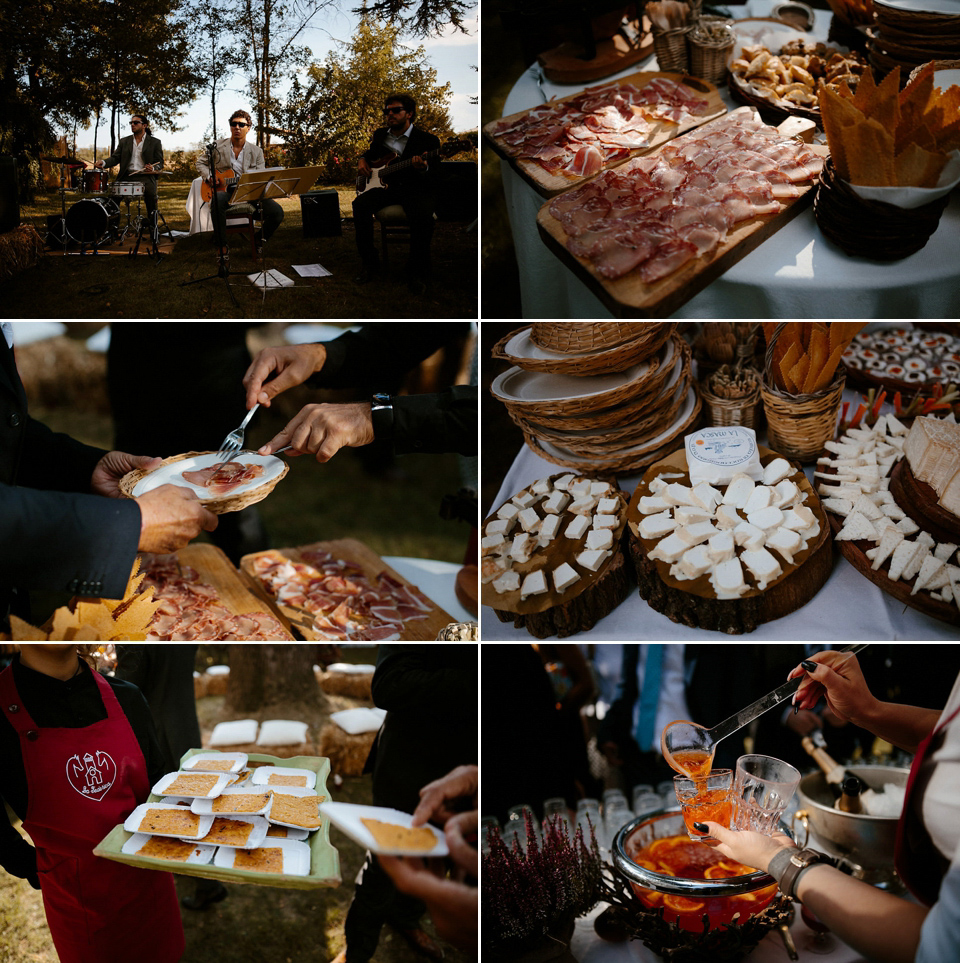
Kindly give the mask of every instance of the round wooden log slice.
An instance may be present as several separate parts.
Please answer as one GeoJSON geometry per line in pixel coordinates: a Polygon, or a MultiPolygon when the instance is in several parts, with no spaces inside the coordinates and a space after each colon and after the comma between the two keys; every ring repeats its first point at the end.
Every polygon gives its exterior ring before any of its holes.
{"type": "Polygon", "coordinates": [[[895,500],[902,510],[922,529],[927,532],[939,542],[960,543],[960,518],[939,505],[937,492],[929,485],[917,479],[904,457],[897,462],[891,475],[890,490],[895,500]]]}
{"type": "Polygon", "coordinates": [[[589,630],[601,619],[623,602],[630,592],[632,580],[630,567],[626,562],[622,545],[617,549],[599,578],[583,592],[566,602],[561,602],[542,611],[523,614],[497,609],[493,609],[501,622],[512,622],[516,628],[526,628],[531,635],[541,639],[553,637],[564,638],[589,630]]]}
{"type": "Polygon", "coordinates": [[[629,551],[635,570],[640,594],[652,608],[679,624],[731,634],[745,634],[753,631],[761,624],[785,616],[808,603],[829,578],[833,563],[830,538],[820,538],[819,544],[799,568],[761,594],[742,598],[722,600],[695,595],[667,585],[659,575],[656,562],[647,557],[640,539],[634,536],[631,529],[629,537],[629,551]]]}

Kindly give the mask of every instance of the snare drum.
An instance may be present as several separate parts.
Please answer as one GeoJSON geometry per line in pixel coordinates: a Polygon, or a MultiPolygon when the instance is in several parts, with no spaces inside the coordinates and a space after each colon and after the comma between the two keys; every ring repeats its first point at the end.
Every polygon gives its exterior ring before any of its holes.
{"type": "Polygon", "coordinates": [[[78,243],[102,243],[115,234],[119,225],[120,215],[119,207],[112,198],[89,198],[78,201],[66,213],[66,228],[68,236],[78,243]]]}
{"type": "Polygon", "coordinates": [[[84,193],[102,193],[107,190],[108,176],[106,170],[90,169],[82,171],[82,189],[84,193]]]}
{"type": "Polygon", "coordinates": [[[110,188],[111,192],[114,196],[123,197],[139,197],[144,195],[144,183],[137,181],[115,181],[110,188]]]}

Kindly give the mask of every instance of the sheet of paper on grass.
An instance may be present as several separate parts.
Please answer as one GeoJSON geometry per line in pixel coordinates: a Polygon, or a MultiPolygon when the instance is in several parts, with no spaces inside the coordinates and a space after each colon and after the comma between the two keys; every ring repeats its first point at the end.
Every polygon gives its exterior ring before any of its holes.
{"type": "Polygon", "coordinates": [[[302,277],[317,277],[332,276],[332,273],[318,263],[316,264],[292,265],[293,269],[302,277]]]}
{"type": "Polygon", "coordinates": [[[294,281],[275,269],[271,269],[266,272],[266,277],[264,281],[264,272],[260,272],[248,275],[249,280],[257,286],[271,288],[294,286],[294,281]]]}

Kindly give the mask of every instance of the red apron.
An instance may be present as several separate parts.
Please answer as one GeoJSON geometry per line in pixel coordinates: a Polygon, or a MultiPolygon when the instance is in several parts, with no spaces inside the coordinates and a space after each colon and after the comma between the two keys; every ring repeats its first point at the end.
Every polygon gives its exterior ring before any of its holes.
{"type": "Polygon", "coordinates": [[[19,699],[11,667],[0,673],[0,707],[19,736],[28,789],[28,804],[23,826],[36,846],[38,871],[48,925],[61,963],[177,963],[184,951],[184,935],[172,874],[139,869],[93,856],[93,848],[148,797],[150,790],[144,757],[135,736],[108,682],[94,672],[108,718],[85,728],[38,728],[19,699]]]}
{"type": "Polygon", "coordinates": [[[959,708],[932,731],[918,747],[907,783],[903,811],[898,824],[895,851],[895,867],[901,879],[913,895],[925,905],[932,906],[937,900],[941,883],[949,865],[949,860],[936,848],[923,822],[915,791],[918,777],[923,765],[942,743],[945,728],[960,712],[959,708]]]}

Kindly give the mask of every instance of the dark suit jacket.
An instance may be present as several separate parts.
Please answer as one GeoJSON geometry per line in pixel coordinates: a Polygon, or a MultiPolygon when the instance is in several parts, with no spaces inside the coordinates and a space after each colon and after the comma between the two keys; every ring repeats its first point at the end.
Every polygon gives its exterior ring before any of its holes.
{"type": "MultiPolygon", "coordinates": [[[[118,180],[124,180],[129,175],[133,153],[134,134],[120,139],[117,148],[112,155],[104,160],[104,168],[110,168],[119,163],[118,180]]],[[[142,155],[144,164],[150,164],[163,166],[163,153],[160,139],[145,133],[142,145],[142,155]]]]}
{"type": "Polygon", "coordinates": [[[25,393],[16,369],[14,354],[0,334],[0,619],[4,619],[15,589],[40,589],[120,599],[130,574],[139,540],[141,515],[134,500],[110,499],[88,493],[92,471],[105,452],[53,431],[29,417],[25,393]]]}
{"type": "MultiPolygon", "coordinates": [[[[427,171],[419,171],[411,167],[399,171],[387,180],[388,187],[403,191],[414,190],[433,191],[438,177],[440,158],[432,158],[427,171]]],[[[440,139],[433,134],[414,126],[411,132],[405,149],[398,159],[405,160],[440,148],[440,139]]],[[[373,165],[392,151],[384,144],[389,131],[386,127],[374,131],[370,148],[362,156],[373,165]]]]}

